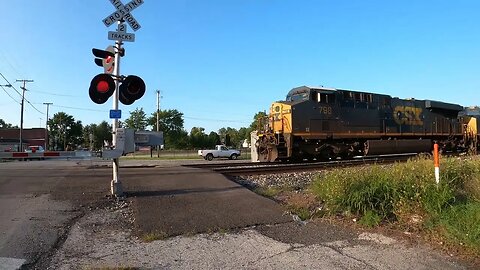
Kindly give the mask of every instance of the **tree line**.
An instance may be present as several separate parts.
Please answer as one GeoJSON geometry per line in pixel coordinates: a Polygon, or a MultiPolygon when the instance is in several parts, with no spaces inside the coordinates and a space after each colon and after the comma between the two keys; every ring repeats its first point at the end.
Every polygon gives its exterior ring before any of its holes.
{"type": "MultiPolygon", "coordinates": [[[[252,123],[247,127],[242,127],[238,129],[227,127],[220,128],[217,132],[213,131],[206,135],[204,127],[194,127],[188,132],[184,127],[184,120],[183,113],[175,109],[158,110],[158,129],[163,132],[164,138],[164,149],[199,149],[212,148],[217,144],[224,144],[231,147],[241,147],[242,143],[246,140],[250,141],[250,133],[257,128],[258,120],[266,116],[264,112],[259,112],[253,116],[252,123]]],[[[63,112],[57,112],[47,121],[48,129],[49,146],[50,150],[68,150],[81,149],[98,150],[102,148],[106,142],[111,143],[112,139],[112,125],[105,121],[95,124],[83,125],[81,121],[76,120],[73,116],[63,112]]],[[[137,131],[144,130],[157,131],[157,111],[153,112],[149,117],[142,108],[137,108],[130,112],[130,116],[124,121],[119,121],[119,126],[133,129],[137,131]]],[[[0,119],[0,129],[9,128],[19,128],[0,119]]]]}

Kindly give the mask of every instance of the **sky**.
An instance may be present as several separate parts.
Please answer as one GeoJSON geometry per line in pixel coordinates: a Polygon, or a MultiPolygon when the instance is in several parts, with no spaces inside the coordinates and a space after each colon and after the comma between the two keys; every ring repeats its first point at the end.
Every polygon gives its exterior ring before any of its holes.
{"type": "MultiPolygon", "coordinates": [[[[184,114],[184,127],[188,132],[193,127],[204,127],[207,133],[225,127],[239,128],[249,126],[255,113],[268,110],[271,103],[283,99],[291,88],[305,85],[357,90],[391,95],[395,97],[438,100],[467,106],[480,105],[480,0],[408,0],[396,1],[374,0],[227,0],[144,0],[143,4],[131,13],[142,27],[135,32],[128,26],[126,32],[135,33],[135,42],[125,42],[125,56],[121,58],[120,71],[121,75],[138,75],[146,82],[147,90],[144,96],[130,106],[120,105],[124,121],[135,108],[142,108],[149,115],[156,111],[156,89],[161,91],[160,109],[176,109],[184,114]]],[[[115,30],[115,26],[106,27],[101,20],[116,10],[109,0],[52,0],[48,1],[26,0],[1,0],[0,72],[15,88],[0,88],[0,118],[11,124],[20,126],[21,98],[15,89],[21,93],[19,79],[34,80],[26,85],[24,119],[24,128],[45,127],[46,107],[43,102],[51,102],[49,117],[58,112],[66,112],[85,125],[109,120],[109,111],[112,107],[112,97],[103,105],[92,103],[87,92],[92,78],[104,70],[94,64],[93,48],[104,49],[115,42],[107,39],[107,32],[115,30]]],[[[0,86],[8,83],[0,76],[0,86]]]]}

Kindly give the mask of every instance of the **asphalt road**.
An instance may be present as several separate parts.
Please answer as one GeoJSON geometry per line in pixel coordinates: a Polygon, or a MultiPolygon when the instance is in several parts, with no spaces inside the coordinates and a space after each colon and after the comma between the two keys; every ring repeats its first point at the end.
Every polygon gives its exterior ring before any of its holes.
{"type": "Polygon", "coordinates": [[[85,170],[85,166],[78,166],[77,162],[50,160],[48,161],[12,162],[0,162],[0,265],[4,265],[7,269],[18,265],[31,266],[48,256],[51,250],[62,242],[62,237],[66,237],[71,224],[82,215],[82,209],[91,205],[98,205],[102,203],[107,203],[108,179],[97,178],[95,170],[85,170]]]}
{"type": "Polygon", "coordinates": [[[280,268],[351,269],[465,269],[462,265],[447,256],[430,251],[423,247],[409,247],[392,239],[373,234],[356,232],[320,221],[315,221],[303,224],[293,221],[291,216],[285,214],[284,209],[273,201],[257,195],[223,176],[207,170],[182,167],[175,162],[143,161],[128,161],[121,163],[120,175],[127,198],[120,204],[109,195],[111,168],[107,168],[108,162],[47,160],[43,161],[0,163],[0,269],[39,269],[106,268],[127,266],[148,268],[191,269],[211,268],[216,269],[276,269],[280,268]],[[158,240],[148,244],[142,238],[146,235],[159,236],[158,240]]]}
{"type": "MultiPolygon", "coordinates": [[[[72,224],[79,218],[93,209],[97,209],[111,203],[113,199],[108,196],[112,170],[106,167],[109,163],[94,164],[88,161],[46,160],[48,161],[14,162],[0,163],[0,265],[22,265],[31,267],[44,263],[56,248],[62,244],[72,224]]],[[[272,201],[257,195],[220,175],[204,170],[176,166],[167,162],[165,166],[155,167],[134,160],[133,167],[121,168],[120,175],[127,197],[131,201],[135,216],[135,231],[137,235],[160,232],[169,236],[247,227],[252,225],[280,223],[290,221],[289,217],[282,215],[282,208],[272,201]]]]}

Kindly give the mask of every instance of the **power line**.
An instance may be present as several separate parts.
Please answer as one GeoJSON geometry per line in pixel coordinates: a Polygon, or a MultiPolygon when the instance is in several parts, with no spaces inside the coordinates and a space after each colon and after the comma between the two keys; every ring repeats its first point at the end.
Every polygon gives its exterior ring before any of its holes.
{"type": "Polygon", "coordinates": [[[36,90],[34,89],[30,89],[31,92],[40,93],[50,95],[56,96],[71,97],[80,97],[80,96],[64,94],[60,94],[49,92],[36,90]]]}
{"type": "Polygon", "coordinates": [[[16,91],[19,96],[22,96],[22,94],[20,94],[20,92],[7,80],[1,72],[0,71],[0,76],[3,77],[4,80],[10,85],[11,85],[11,89],[12,88],[16,91]]]}
{"type": "MultiPolygon", "coordinates": [[[[42,112],[35,107],[29,100],[25,98],[23,94],[22,94],[7,80],[1,72],[0,71],[0,75],[10,86],[11,84],[11,88],[13,88],[17,93],[21,98],[22,96],[22,100],[24,99],[31,107],[41,114],[43,114],[43,112],[42,112]]],[[[19,81],[23,81],[21,80],[16,80],[19,81]]],[[[21,103],[18,104],[22,105],[21,103]]]]}
{"type": "Polygon", "coordinates": [[[10,66],[15,73],[17,73],[17,75],[21,75],[20,74],[18,71],[12,64],[5,55],[5,53],[4,52],[0,50],[0,52],[3,58],[8,65],[10,65],[10,66]]]}
{"type": "Polygon", "coordinates": [[[38,112],[43,115],[44,113],[37,109],[31,102],[26,99],[24,100],[34,109],[38,112]]]}
{"type": "Polygon", "coordinates": [[[0,85],[0,86],[7,95],[14,101],[20,105],[20,102],[13,98],[6,90],[3,85],[0,85]]]}
{"type": "Polygon", "coordinates": [[[105,110],[100,110],[90,109],[84,108],[72,107],[68,106],[54,105],[50,105],[53,107],[65,108],[79,110],[89,111],[104,112],[109,112],[105,110]]]}
{"type": "Polygon", "coordinates": [[[184,118],[187,119],[195,120],[210,121],[223,122],[240,123],[250,123],[250,121],[233,120],[217,119],[200,118],[192,117],[188,117],[184,115],[184,118]]]}

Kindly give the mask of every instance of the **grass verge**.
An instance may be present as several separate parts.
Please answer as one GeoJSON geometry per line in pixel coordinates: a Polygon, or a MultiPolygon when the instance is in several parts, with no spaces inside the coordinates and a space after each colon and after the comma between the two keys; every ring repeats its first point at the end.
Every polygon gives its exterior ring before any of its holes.
{"type": "Polygon", "coordinates": [[[385,222],[396,225],[408,231],[419,231],[439,235],[444,240],[454,244],[464,246],[480,255],[480,159],[475,157],[463,158],[446,158],[442,160],[440,185],[435,183],[433,164],[431,160],[425,157],[419,157],[406,162],[389,165],[375,165],[362,168],[347,168],[325,172],[319,175],[309,189],[323,205],[323,215],[354,215],[359,217],[359,223],[369,228],[385,222]]]}

